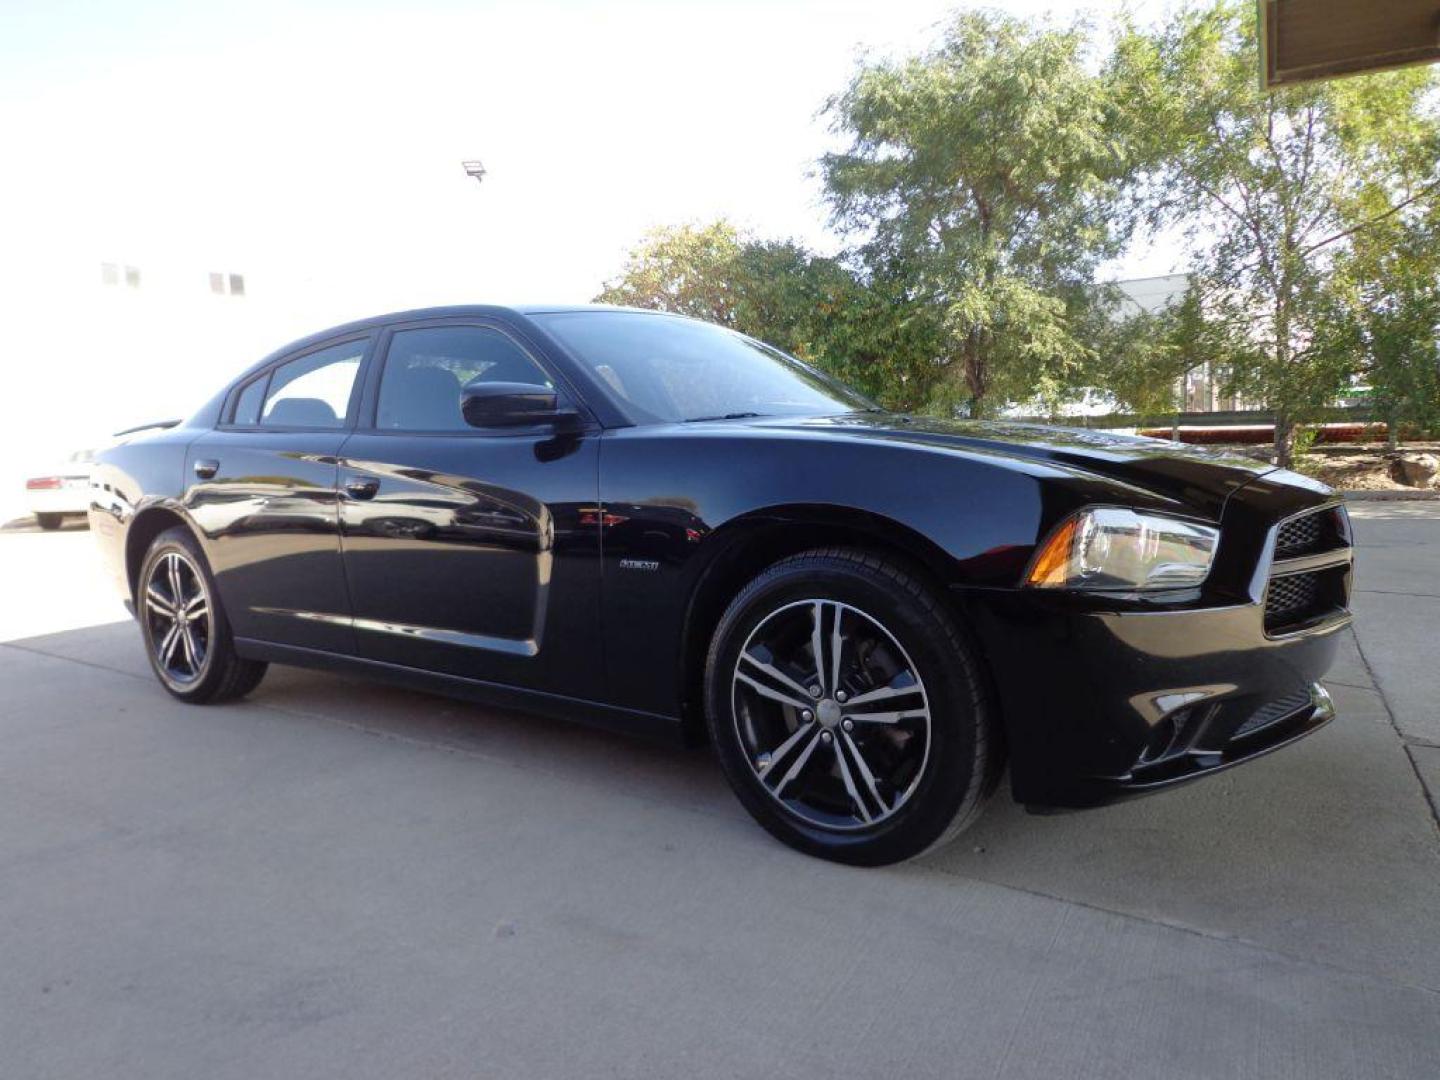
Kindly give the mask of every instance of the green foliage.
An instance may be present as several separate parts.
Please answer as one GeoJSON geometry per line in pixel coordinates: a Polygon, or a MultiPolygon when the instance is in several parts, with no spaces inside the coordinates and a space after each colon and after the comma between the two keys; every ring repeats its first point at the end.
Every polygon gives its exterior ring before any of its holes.
{"type": "Polygon", "coordinates": [[[1256,5],[1222,0],[1186,10],[1151,34],[1126,27],[1119,37],[1108,76],[1126,89],[1122,123],[1141,167],[1133,188],[1143,196],[1152,224],[1178,224],[1190,231],[1203,312],[1232,375],[1233,387],[1277,413],[1276,459],[1288,463],[1294,424],[1329,403],[1357,370],[1354,327],[1335,315],[1345,309],[1343,276],[1336,271],[1358,234],[1435,194],[1436,122],[1426,102],[1433,75],[1410,70],[1264,92],[1257,83],[1256,5]]]}
{"type": "Polygon", "coordinates": [[[834,292],[813,314],[814,360],[890,409],[919,412],[932,398],[945,370],[936,360],[945,344],[945,333],[937,311],[914,297],[908,278],[901,274],[863,277],[848,273],[843,288],[834,292]]]}
{"type": "Polygon", "coordinates": [[[1336,269],[1342,286],[1337,295],[1335,322],[1360,361],[1362,376],[1371,388],[1370,398],[1388,425],[1392,444],[1397,443],[1400,431],[1408,426],[1431,431],[1440,425],[1440,280],[1440,251],[1434,225],[1408,225],[1397,216],[1362,233],[1336,269]]]}
{"type": "Polygon", "coordinates": [[[597,300],[683,313],[737,328],[827,368],[892,408],[984,415],[1012,402],[1041,400],[1050,407],[1097,387],[1142,413],[1170,412],[1177,380],[1206,361],[1230,391],[1277,413],[1276,459],[1288,462],[1295,430],[1362,378],[1394,424],[1440,425],[1440,207],[1440,127],[1434,71],[1413,69],[1263,92],[1259,87],[1255,5],[1247,0],[1207,0],[1148,30],[1122,20],[1103,57],[1083,22],[1059,27],[991,12],[959,12],[941,31],[933,48],[901,60],[864,63],[826,109],[847,146],[820,162],[832,219],[855,245],[843,259],[822,258],[793,243],[747,237],[725,221],[660,230],[646,237],[597,300]],[[1094,284],[1098,266],[1123,250],[1139,222],[1153,229],[1179,227],[1189,238],[1193,261],[1190,291],[1170,309],[1124,317],[1114,291],[1094,284]]]}
{"type": "Polygon", "coordinates": [[[751,335],[828,370],[892,408],[915,409],[926,400],[939,368],[932,360],[940,346],[939,323],[931,312],[908,295],[902,277],[861,279],[839,260],[820,257],[789,241],[765,241],[747,237],[724,220],[704,226],[684,226],[654,231],[629,255],[620,278],[607,284],[595,301],[649,308],[706,319],[751,335]]]}
{"type": "Polygon", "coordinates": [[[607,284],[595,298],[596,302],[647,308],[681,314],[734,327],[737,298],[732,269],[741,249],[742,239],[734,227],[723,220],[701,227],[690,225],[654,230],[631,252],[618,279],[607,284]]]}
{"type": "Polygon", "coordinates": [[[863,241],[861,254],[870,274],[882,274],[901,264],[913,275],[915,296],[938,311],[945,339],[933,403],[943,408],[963,400],[975,416],[1009,400],[1057,396],[1094,354],[1077,331],[1097,263],[1120,250],[1126,237],[1118,202],[1127,166],[1117,140],[1109,85],[1086,66],[1087,35],[1081,24],[1058,29],[992,12],[965,12],[955,15],[935,48],[904,61],[867,64],[826,108],[836,131],[850,137],[850,148],[821,160],[834,222],[863,241]]]}
{"type": "Polygon", "coordinates": [[[1181,406],[1176,394],[1177,382],[1205,361],[1227,355],[1227,343],[1222,340],[1223,329],[1206,316],[1201,291],[1192,285],[1179,302],[1155,312],[1140,311],[1127,317],[1118,309],[1119,297],[1113,297],[1093,331],[1101,358],[1086,380],[1110,393],[1121,405],[1145,416],[1172,413],[1181,406]]]}

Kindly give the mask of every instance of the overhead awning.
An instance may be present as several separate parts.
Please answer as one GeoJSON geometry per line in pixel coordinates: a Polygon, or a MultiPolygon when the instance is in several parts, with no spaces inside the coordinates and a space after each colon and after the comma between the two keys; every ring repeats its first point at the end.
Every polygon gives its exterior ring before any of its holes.
{"type": "Polygon", "coordinates": [[[1260,0],[1262,81],[1266,88],[1413,64],[1440,61],[1440,0],[1260,0]]]}

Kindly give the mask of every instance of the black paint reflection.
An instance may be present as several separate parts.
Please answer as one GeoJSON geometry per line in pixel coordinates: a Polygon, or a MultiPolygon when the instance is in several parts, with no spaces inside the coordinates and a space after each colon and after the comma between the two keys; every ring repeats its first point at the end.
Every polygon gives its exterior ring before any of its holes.
{"type": "Polygon", "coordinates": [[[207,539],[209,557],[235,634],[313,648],[351,650],[354,639],[344,617],[349,614],[349,599],[340,552],[336,454],[345,436],[341,433],[209,431],[189,449],[187,476],[194,478],[191,462],[204,458],[219,463],[214,478],[191,485],[186,499],[190,514],[207,539]],[[296,613],[321,614],[330,619],[297,618],[296,613]]]}
{"type": "Polygon", "coordinates": [[[580,684],[600,691],[600,652],[597,633],[600,526],[582,512],[596,503],[596,439],[575,435],[548,437],[387,436],[361,433],[349,440],[340,469],[342,540],[359,650],[363,655],[409,666],[432,667],[478,678],[532,682],[567,649],[580,684]],[[373,498],[345,496],[346,485],[359,479],[378,482],[373,498]]]}

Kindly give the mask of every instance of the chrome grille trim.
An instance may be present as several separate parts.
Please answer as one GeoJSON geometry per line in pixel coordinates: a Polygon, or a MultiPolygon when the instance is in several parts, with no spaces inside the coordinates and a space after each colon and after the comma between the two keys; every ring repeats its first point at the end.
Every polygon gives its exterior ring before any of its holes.
{"type": "Polygon", "coordinates": [[[1335,617],[1348,618],[1348,583],[1353,554],[1343,506],[1337,502],[1314,508],[1280,521],[1273,529],[1273,555],[1264,600],[1264,630],[1268,637],[1314,629],[1319,624],[1334,621],[1335,617]]]}

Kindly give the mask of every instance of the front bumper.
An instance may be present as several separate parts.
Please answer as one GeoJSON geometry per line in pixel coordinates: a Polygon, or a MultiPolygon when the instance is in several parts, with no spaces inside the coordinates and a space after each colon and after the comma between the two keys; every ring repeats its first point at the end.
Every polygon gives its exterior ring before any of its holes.
{"type": "Polygon", "coordinates": [[[1207,583],[1192,596],[1111,598],[1063,590],[955,588],[955,601],[983,644],[1003,714],[1014,798],[1033,809],[1090,807],[1184,783],[1268,753],[1317,730],[1333,717],[1333,708],[1319,683],[1334,661],[1348,613],[1353,551],[1347,519],[1329,488],[1277,469],[1233,491],[1221,510],[1221,541],[1207,583]],[[1299,605],[1275,584],[1292,577],[1315,583],[1299,605]]]}
{"type": "Polygon", "coordinates": [[[1152,739],[1139,762],[1123,775],[1091,778],[1089,788],[1098,802],[1109,802],[1163,790],[1263,756],[1302,738],[1335,719],[1335,710],[1329,694],[1318,681],[1301,693],[1276,700],[1255,710],[1235,729],[1231,721],[1235,710],[1219,706],[1212,711],[1188,714],[1189,726],[1175,725],[1152,739]]]}
{"type": "Polygon", "coordinates": [[[1040,596],[1013,593],[966,597],[965,607],[985,644],[1005,722],[1015,800],[1035,808],[1073,808],[1093,806],[1174,786],[1263,755],[1317,730],[1335,716],[1332,704],[1319,682],[1333,660],[1350,615],[1341,613],[1301,635],[1266,637],[1259,605],[1148,612],[1056,611],[1040,596]]]}

